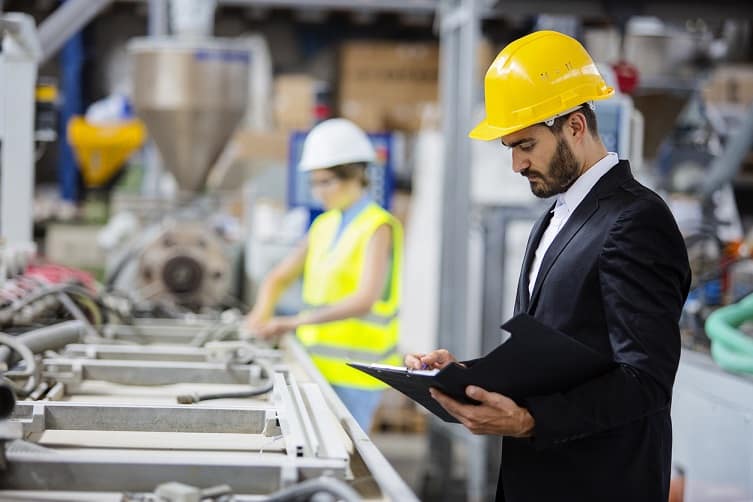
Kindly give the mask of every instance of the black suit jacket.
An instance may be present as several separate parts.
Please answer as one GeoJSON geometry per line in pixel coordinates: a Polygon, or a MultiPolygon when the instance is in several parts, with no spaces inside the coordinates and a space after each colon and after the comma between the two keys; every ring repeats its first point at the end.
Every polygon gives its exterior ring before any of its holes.
{"type": "MultiPolygon", "coordinates": [[[[670,211],[660,197],[633,178],[627,161],[622,161],[603,176],[567,220],[545,255],[529,301],[528,276],[537,246],[551,216],[548,210],[536,223],[530,235],[519,281],[515,313],[527,312],[539,320],[609,356],[617,363],[614,370],[562,393],[528,398],[524,403],[536,421],[533,439],[504,438],[497,500],[509,502],[584,501],[667,502],[670,472],[671,450],[670,401],[680,353],[679,317],[689,289],[690,273],[685,245],[670,211]]],[[[541,368],[542,378],[546,378],[546,368],[541,368]]]]}

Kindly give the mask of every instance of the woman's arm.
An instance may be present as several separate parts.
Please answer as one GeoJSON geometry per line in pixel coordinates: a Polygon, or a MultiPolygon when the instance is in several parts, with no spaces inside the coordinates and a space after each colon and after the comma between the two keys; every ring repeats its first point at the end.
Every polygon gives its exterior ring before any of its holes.
{"type": "Polygon", "coordinates": [[[294,316],[277,317],[270,319],[258,329],[258,334],[264,338],[280,335],[293,330],[304,324],[320,324],[365,315],[370,312],[372,306],[382,295],[391,262],[390,257],[393,248],[392,243],[392,231],[390,226],[386,224],[378,227],[368,244],[359,287],[355,293],[336,303],[311,311],[306,311],[294,316]]]}
{"type": "Polygon", "coordinates": [[[265,277],[260,287],[254,307],[247,317],[247,327],[253,332],[259,330],[265,322],[271,318],[280,296],[294,280],[303,273],[308,247],[308,239],[306,238],[265,277]]]}

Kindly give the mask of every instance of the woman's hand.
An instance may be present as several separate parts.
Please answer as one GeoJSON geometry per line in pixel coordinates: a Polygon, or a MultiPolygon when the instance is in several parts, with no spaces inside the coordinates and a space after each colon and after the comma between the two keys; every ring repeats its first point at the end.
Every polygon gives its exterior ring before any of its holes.
{"type": "Polygon", "coordinates": [[[246,317],[244,322],[244,326],[249,335],[253,337],[257,336],[263,325],[269,320],[269,316],[265,316],[261,314],[255,310],[252,310],[246,317]]]}
{"type": "Polygon", "coordinates": [[[263,323],[257,328],[255,332],[258,337],[266,339],[280,336],[293,331],[298,327],[299,323],[296,316],[283,316],[279,317],[274,317],[263,323]]]}

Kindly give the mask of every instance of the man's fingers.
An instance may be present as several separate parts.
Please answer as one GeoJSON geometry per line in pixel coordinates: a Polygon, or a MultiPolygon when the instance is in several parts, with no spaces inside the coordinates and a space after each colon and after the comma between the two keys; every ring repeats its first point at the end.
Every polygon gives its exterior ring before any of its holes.
{"type": "Polygon", "coordinates": [[[434,368],[442,368],[454,360],[454,358],[447,350],[443,349],[439,349],[431,352],[421,357],[421,363],[427,367],[434,368]]]}
{"type": "Polygon", "coordinates": [[[404,363],[406,367],[413,369],[420,369],[422,365],[421,359],[423,356],[423,354],[408,354],[405,358],[404,363]]]}
{"type": "Polygon", "coordinates": [[[460,420],[465,418],[463,411],[463,405],[435,388],[430,388],[430,394],[437,402],[451,414],[460,420]]]}

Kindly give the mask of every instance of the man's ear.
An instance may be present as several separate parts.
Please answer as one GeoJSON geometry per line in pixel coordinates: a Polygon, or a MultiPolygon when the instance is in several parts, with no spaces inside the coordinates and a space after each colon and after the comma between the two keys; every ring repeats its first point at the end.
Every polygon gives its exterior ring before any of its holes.
{"type": "Polygon", "coordinates": [[[574,140],[579,141],[588,133],[588,125],[584,114],[576,111],[569,116],[564,128],[566,133],[574,139],[574,140]]]}

